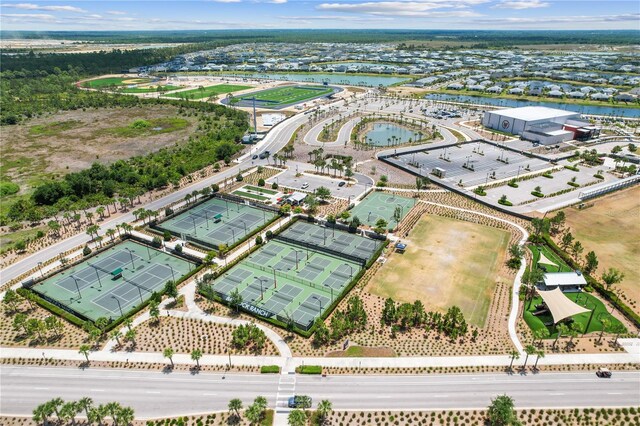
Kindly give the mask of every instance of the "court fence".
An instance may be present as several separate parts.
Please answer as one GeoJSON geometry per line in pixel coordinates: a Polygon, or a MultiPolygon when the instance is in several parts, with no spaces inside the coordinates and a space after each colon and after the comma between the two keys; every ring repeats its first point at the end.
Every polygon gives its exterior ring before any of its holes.
{"type": "Polygon", "coordinates": [[[363,267],[367,264],[368,259],[362,258],[358,256],[353,255],[340,252],[341,251],[332,250],[326,247],[313,244],[293,239],[280,234],[273,237],[274,240],[281,241],[289,244],[294,245],[310,250],[321,252],[329,255],[333,257],[343,258],[351,261],[358,264],[363,267]]]}

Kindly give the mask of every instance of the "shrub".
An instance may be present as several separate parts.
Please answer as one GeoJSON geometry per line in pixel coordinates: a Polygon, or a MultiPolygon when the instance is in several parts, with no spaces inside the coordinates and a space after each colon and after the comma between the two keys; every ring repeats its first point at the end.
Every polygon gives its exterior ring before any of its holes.
{"type": "Polygon", "coordinates": [[[262,178],[260,178],[258,182],[258,186],[263,187],[264,187],[266,183],[264,179],[262,178]]]}
{"type": "Polygon", "coordinates": [[[163,237],[164,241],[170,241],[172,238],[172,236],[170,232],[165,230],[163,233],[163,237]]]}
{"type": "Polygon", "coordinates": [[[261,374],[278,374],[280,371],[280,367],[276,365],[268,365],[266,366],[262,366],[260,372],[261,370],[261,374]]]}
{"type": "Polygon", "coordinates": [[[182,253],[183,249],[182,245],[181,244],[177,244],[175,247],[175,251],[178,253],[182,253]]]}
{"type": "Polygon", "coordinates": [[[169,216],[173,214],[174,213],[173,209],[169,208],[165,208],[165,216],[169,216]]]}
{"type": "Polygon", "coordinates": [[[91,254],[92,252],[92,250],[86,245],[85,245],[82,252],[83,254],[83,256],[87,256],[91,254]]]}
{"type": "Polygon", "coordinates": [[[258,235],[257,237],[256,235],[255,242],[257,245],[261,245],[263,243],[263,239],[261,235],[258,235]]]}
{"type": "Polygon", "coordinates": [[[271,188],[275,190],[276,189],[278,189],[278,184],[274,182],[271,186],[271,188]]]}
{"type": "Polygon", "coordinates": [[[155,236],[152,241],[151,245],[156,248],[158,248],[162,247],[162,240],[160,237],[156,236],[155,236]]]}
{"type": "Polygon", "coordinates": [[[273,232],[270,230],[269,229],[266,233],[266,237],[267,239],[271,239],[273,236],[273,232]]]}
{"type": "Polygon", "coordinates": [[[0,196],[4,197],[5,196],[16,194],[20,189],[20,187],[16,184],[12,182],[8,181],[0,181],[0,196]]]}
{"type": "Polygon", "coordinates": [[[301,374],[322,374],[322,366],[312,365],[308,365],[304,366],[304,365],[296,368],[296,373],[301,374]]]}
{"type": "Polygon", "coordinates": [[[243,177],[241,173],[239,173],[236,177],[236,181],[240,182],[243,181],[244,178],[243,177]]]}

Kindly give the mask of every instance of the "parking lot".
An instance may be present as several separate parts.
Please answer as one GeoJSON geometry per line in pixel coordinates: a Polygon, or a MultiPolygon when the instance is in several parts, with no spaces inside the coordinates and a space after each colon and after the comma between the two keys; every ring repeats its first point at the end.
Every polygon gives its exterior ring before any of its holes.
{"type": "Polygon", "coordinates": [[[308,192],[312,192],[322,185],[331,191],[332,196],[346,199],[350,198],[353,199],[365,191],[365,187],[370,187],[372,184],[366,185],[359,182],[346,184],[340,188],[339,182],[346,182],[346,180],[339,177],[333,178],[306,173],[303,172],[301,176],[296,177],[296,167],[291,167],[278,175],[269,179],[267,182],[271,184],[275,182],[280,186],[290,188],[296,190],[302,190],[308,192]],[[308,187],[303,189],[302,186],[307,183],[308,187]]]}
{"type": "Polygon", "coordinates": [[[530,158],[518,153],[489,144],[479,142],[470,144],[457,145],[452,147],[434,149],[415,153],[400,155],[390,160],[400,164],[409,166],[420,170],[422,175],[427,175],[437,168],[445,170],[445,179],[457,184],[461,182],[464,187],[469,187],[488,184],[495,180],[499,180],[517,177],[522,174],[544,170],[551,167],[548,162],[534,158],[530,158]]]}

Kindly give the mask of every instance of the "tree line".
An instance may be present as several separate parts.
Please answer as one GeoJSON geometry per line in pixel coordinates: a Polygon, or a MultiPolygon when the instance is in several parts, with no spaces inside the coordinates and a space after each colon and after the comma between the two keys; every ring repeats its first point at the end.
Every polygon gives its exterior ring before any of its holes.
{"type": "Polygon", "coordinates": [[[33,411],[33,421],[39,424],[48,425],[51,420],[55,417],[60,425],[70,424],[75,425],[77,416],[83,413],[86,417],[89,425],[97,424],[102,426],[106,418],[111,418],[114,426],[129,426],[135,419],[135,411],[130,407],[123,406],[117,402],[111,402],[95,406],[93,400],[88,397],[84,397],[77,401],[70,401],[66,402],[62,399],[58,397],[37,406],[33,411]]]}

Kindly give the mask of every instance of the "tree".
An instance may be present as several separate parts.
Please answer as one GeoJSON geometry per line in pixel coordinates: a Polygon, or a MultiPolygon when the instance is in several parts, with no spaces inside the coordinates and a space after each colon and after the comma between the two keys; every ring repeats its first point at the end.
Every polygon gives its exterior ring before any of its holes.
{"type": "Polygon", "coordinates": [[[56,415],[56,417],[60,417],[60,408],[64,403],[64,402],[60,397],[56,397],[49,401],[48,404],[50,404],[51,408],[56,415]]]}
{"type": "Polygon", "coordinates": [[[85,411],[85,415],[89,418],[89,414],[93,406],[93,400],[89,397],[83,397],[78,401],[78,405],[80,409],[85,411]]]}
{"type": "Polygon", "coordinates": [[[326,419],[332,411],[332,403],[328,400],[323,400],[319,402],[317,407],[317,411],[320,417],[320,423],[323,424],[326,420],[326,419]]]}
{"type": "Polygon", "coordinates": [[[511,359],[509,370],[512,371],[512,368],[514,360],[519,359],[520,355],[520,353],[516,350],[512,350],[509,355],[510,355],[511,359]]]}
{"type": "Polygon", "coordinates": [[[175,281],[171,280],[168,280],[165,285],[164,289],[164,293],[169,297],[171,297],[175,301],[178,295],[178,292],[177,287],[175,281]]]}
{"type": "Polygon", "coordinates": [[[191,359],[195,361],[196,363],[196,368],[198,369],[200,368],[199,363],[199,359],[201,359],[202,355],[202,351],[199,349],[194,349],[191,353],[191,359]]]}
{"type": "Polygon", "coordinates": [[[87,362],[89,362],[89,355],[91,347],[89,345],[83,344],[85,345],[81,345],[79,349],[79,353],[85,356],[87,362]]]}
{"type": "Polygon", "coordinates": [[[48,425],[49,418],[53,413],[53,408],[51,403],[47,402],[39,405],[32,412],[33,416],[32,418],[34,422],[38,423],[42,422],[46,426],[48,425]]]}
{"type": "Polygon", "coordinates": [[[107,407],[101,404],[97,407],[92,408],[89,412],[88,417],[89,422],[94,423],[98,423],[98,425],[102,425],[103,422],[108,413],[106,408],[107,407]]]}
{"type": "Polygon", "coordinates": [[[170,347],[164,349],[163,354],[164,357],[169,359],[171,364],[172,369],[174,367],[174,363],[172,358],[174,354],[174,349],[170,347]]]}
{"type": "MultiPolygon", "coordinates": [[[[550,227],[549,220],[547,219],[534,218],[531,220],[531,224],[533,228],[536,238],[540,238],[540,234],[548,233],[550,227]]],[[[536,187],[535,191],[540,193],[540,187],[536,187]]]]}
{"type": "Polygon", "coordinates": [[[291,426],[302,426],[306,425],[307,421],[307,416],[305,412],[296,408],[289,413],[288,418],[288,424],[291,426]]]}
{"type": "Polygon", "coordinates": [[[542,341],[542,339],[549,337],[550,334],[548,329],[545,327],[543,328],[537,329],[533,331],[533,337],[534,343],[536,340],[541,341],[542,341]]]}
{"type": "Polygon", "coordinates": [[[68,420],[72,420],[72,424],[75,424],[75,417],[81,409],[77,403],[73,401],[64,403],[60,409],[59,418],[64,425],[68,420]]]}
{"type": "Polygon", "coordinates": [[[385,219],[381,218],[376,222],[376,224],[374,230],[377,234],[381,234],[385,232],[385,230],[388,225],[387,221],[385,219]]]}
{"type": "Polygon", "coordinates": [[[531,355],[535,354],[537,351],[537,349],[532,345],[528,345],[524,348],[526,356],[522,368],[525,369],[528,361],[528,357],[531,355]]]}
{"type": "Polygon", "coordinates": [[[236,309],[236,313],[239,313],[239,308],[243,301],[243,298],[237,288],[230,293],[230,300],[229,302],[232,307],[236,309]]]}
{"type": "Polygon", "coordinates": [[[533,368],[536,372],[539,359],[545,357],[545,353],[544,350],[540,349],[541,350],[537,350],[535,354],[537,357],[536,356],[536,361],[533,368]]]}
{"type": "Polygon", "coordinates": [[[387,325],[391,325],[397,321],[397,314],[395,301],[391,298],[387,298],[385,301],[384,307],[382,311],[381,320],[383,322],[387,325]]]}
{"type": "Polygon", "coordinates": [[[242,401],[237,398],[233,398],[235,399],[230,400],[228,406],[229,413],[234,415],[239,417],[240,411],[243,407],[242,401]]]}
{"type": "Polygon", "coordinates": [[[329,341],[330,335],[329,330],[320,317],[315,320],[315,331],[313,339],[313,343],[317,346],[321,346],[325,344],[329,341]]]}
{"type": "Polygon", "coordinates": [[[153,300],[149,303],[149,309],[150,317],[154,320],[155,324],[159,322],[160,314],[159,304],[157,301],[153,300]]]}
{"type": "Polygon", "coordinates": [[[556,233],[564,226],[566,218],[564,211],[560,211],[550,219],[550,231],[554,234],[556,233]]]}
{"type": "Polygon", "coordinates": [[[568,334],[569,330],[569,327],[564,324],[558,324],[556,328],[557,328],[557,334],[556,339],[555,339],[553,344],[553,348],[556,348],[556,345],[560,337],[568,334]]]}
{"type": "Polygon", "coordinates": [[[520,259],[524,255],[524,251],[520,245],[516,244],[512,244],[509,248],[509,253],[512,258],[520,259]]]}
{"type": "Polygon", "coordinates": [[[257,405],[253,404],[249,406],[245,412],[245,416],[252,426],[253,425],[258,424],[262,419],[263,413],[257,405]]]}
{"type": "Polygon", "coordinates": [[[608,291],[610,291],[611,286],[619,283],[625,278],[625,274],[614,268],[610,268],[602,274],[602,279],[606,286],[608,291]]]}
{"type": "Polygon", "coordinates": [[[134,421],[135,417],[134,410],[130,407],[121,407],[117,412],[116,417],[114,418],[116,426],[128,426],[134,421]]]}
{"type": "Polygon", "coordinates": [[[491,401],[487,414],[488,420],[491,426],[498,426],[517,425],[519,424],[514,407],[514,402],[512,398],[506,395],[500,395],[491,401]]]}
{"type": "Polygon", "coordinates": [[[590,274],[596,270],[598,266],[599,262],[596,255],[594,251],[589,251],[585,257],[585,273],[590,274]]]}
{"type": "Polygon", "coordinates": [[[315,194],[318,198],[319,198],[324,202],[330,198],[331,196],[331,191],[327,188],[323,186],[321,186],[316,189],[315,194]]]}
{"type": "Polygon", "coordinates": [[[584,248],[581,243],[580,241],[576,241],[571,249],[574,257],[577,261],[578,259],[584,250],[584,248]]]}
{"type": "Polygon", "coordinates": [[[574,238],[570,231],[566,231],[568,232],[565,232],[561,240],[561,246],[565,251],[570,247],[573,245],[574,238]]]}
{"type": "Polygon", "coordinates": [[[9,307],[12,312],[17,312],[20,301],[20,297],[16,291],[12,289],[8,289],[5,293],[3,300],[3,304],[4,304],[9,307]]]}

